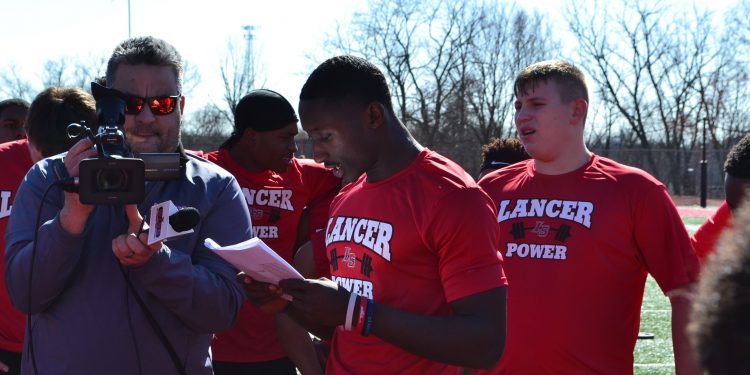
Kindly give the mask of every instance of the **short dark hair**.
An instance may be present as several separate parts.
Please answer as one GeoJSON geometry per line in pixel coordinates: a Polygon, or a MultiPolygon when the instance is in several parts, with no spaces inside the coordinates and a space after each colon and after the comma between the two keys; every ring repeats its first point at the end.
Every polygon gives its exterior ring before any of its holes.
{"type": "Polygon", "coordinates": [[[129,39],[123,42],[115,48],[107,64],[106,76],[107,86],[112,86],[117,69],[121,63],[125,63],[129,65],[137,65],[141,64],[157,66],[167,66],[171,67],[175,74],[177,82],[179,93],[182,94],[182,82],[183,62],[181,56],[174,46],[161,39],[150,36],[138,37],[129,39]]]}
{"type": "Polygon", "coordinates": [[[489,168],[493,168],[493,163],[513,164],[530,158],[523,145],[517,138],[492,138],[489,143],[482,146],[482,163],[480,171],[489,168]]]}
{"type": "Polygon", "coordinates": [[[725,172],[731,176],[737,178],[750,178],[750,134],[747,134],[737,143],[731,148],[727,156],[724,166],[725,172]]]}
{"type": "Polygon", "coordinates": [[[0,102],[0,114],[6,110],[7,109],[13,107],[20,107],[25,109],[28,110],[30,105],[28,102],[22,99],[18,98],[10,98],[12,99],[8,99],[1,101],[0,102]]]}
{"type": "Polygon", "coordinates": [[[702,271],[697,293],[693,300],[691,321],[688,327],[688,332],[703,367],[709,374],[750,374],[750,359],[747,355],[747,350],[750,345],[750,283],[750,205],[746,201],[735,214],[735,228],[722,237],[716,251],[710,257],[702,271]]]}
{"type": "Polygon", "coordinates": [[[373,64],[362,58],[349,55],[344,55],[330,58],[318,66],[307,79],[300,93],[300,100],[328,99],[339,100],[350,98],[357,100],[364,104],[368,104],[373,101],[381,102],[392,114],[393,108],[389,87],[383,73],[373,64]]]}
{"type": "Polygon", "coordinates": [[[517,76],[514,83],[514,93],[516,97],[527,94],[529,90],[533,90],[540,82],[547,82],[551,80],[558,85],[560,98],[565,102],[570,102],[577,99],[583,99],[587,102],[589,101],[588,90],[585,77],[582,71],[572,64],[562,60],[547,60],[532,64],[525,68],[517,76]]]}
{"type": "Polygon", "coordinates": [[[94,128],[97,120],[95,99],[88,93],[78,88],[50,87],[38,94],[31,104],[28,113],[27,120],[24,126],[30,143],[39,150],[43,157],[47,157],[67,151],[75,142],[67,137],[67,126],[72,123],[86,122],[88,126],[94,128]]]}

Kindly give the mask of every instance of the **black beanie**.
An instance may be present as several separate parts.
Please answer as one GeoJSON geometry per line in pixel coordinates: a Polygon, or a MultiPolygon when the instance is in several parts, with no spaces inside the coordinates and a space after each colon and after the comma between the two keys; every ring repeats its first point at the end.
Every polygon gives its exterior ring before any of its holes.
{"type": "Polygon", "coordinates": [[[222,144],[221,148],[228,148],[235,144],[241,137],[245,129],[249,128],[261,132],[277,130],[299,120],[291,104],[281,95],[274,91],[266,89],[259,89],[250,92],[239,101],[236,107],[234,115],[234,129],[229,139],[222,144]]]}

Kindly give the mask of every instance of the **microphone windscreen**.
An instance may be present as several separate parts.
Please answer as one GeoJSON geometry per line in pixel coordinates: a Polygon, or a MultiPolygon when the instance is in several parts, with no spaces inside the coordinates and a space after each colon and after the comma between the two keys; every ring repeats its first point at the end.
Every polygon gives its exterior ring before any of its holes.
{"type": "Polygon", "coordinates": [[[200,221],[200,213],[196,208],[192,207],[183,207],[185,208],[180,208],[177,212],[169,216],[169,224],[175,231],[180,232],[189,230],[197,226],[200,221]]]}

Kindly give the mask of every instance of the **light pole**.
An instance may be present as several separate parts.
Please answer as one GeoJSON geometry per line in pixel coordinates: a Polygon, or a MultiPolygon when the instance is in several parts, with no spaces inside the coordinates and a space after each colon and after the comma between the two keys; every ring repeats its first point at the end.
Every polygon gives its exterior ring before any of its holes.
{"type": "Polygon", "coordinates": [[[130,0],[128,0],[128,39],[132,38],[131,37],[131,4],[130,0]]]}
{"type": "Polygon", "coordinates": [[[706,129],[707,117],[704,117],[702,133],[702,155],[700,165],[701,168],[700,183],[701,194],[700,199],[700,206],[704,208],[707,206],[707,169],[706,146],[706,129]]]}
{"type": "Polygon", "coordinates": [[[250,71],[253,67],[252,61],[254,58],[253,44],[254,38],[254,34],[255,26],[251,25],[245,25],[241,27],[245,32],[245,36],[246,44],[244,60],[243,69],[243,74],[245,79],[254,78],[254,72],[250,71]]]}

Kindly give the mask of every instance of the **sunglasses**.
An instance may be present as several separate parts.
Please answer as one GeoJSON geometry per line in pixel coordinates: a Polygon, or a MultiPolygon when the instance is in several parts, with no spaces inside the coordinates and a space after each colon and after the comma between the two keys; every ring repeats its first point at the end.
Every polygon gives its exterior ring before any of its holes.
{"type": "Polygon", "coordinates": [[[155,115],[167,115],[173,112],[181,96],[180,94],[172,96],[168,96],[148,97],[146,98],[130,95],[125,98],[126,105],[125,106],[125,113],[129,115],[136,115],[141,112],[144,106],[148,105],[151,111],[155,115]]]}

